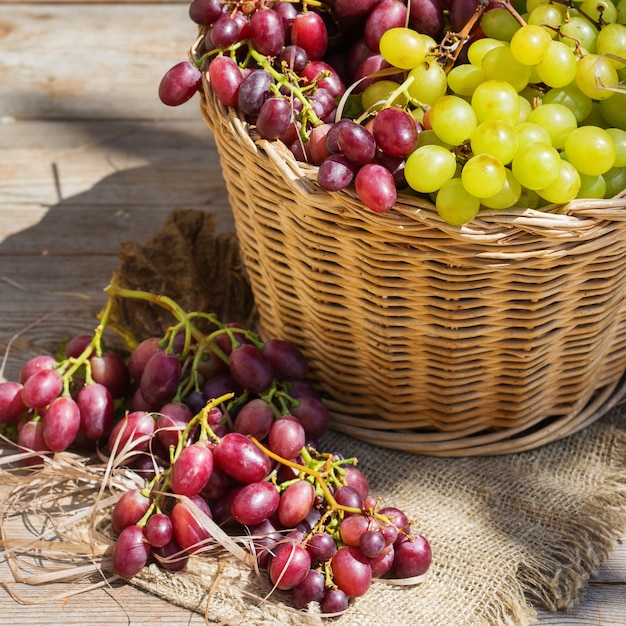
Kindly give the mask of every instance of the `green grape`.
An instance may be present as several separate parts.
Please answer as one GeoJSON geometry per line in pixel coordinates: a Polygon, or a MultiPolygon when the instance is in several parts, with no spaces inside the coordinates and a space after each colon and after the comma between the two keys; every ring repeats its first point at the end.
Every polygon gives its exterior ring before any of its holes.
{"type": "Polygon", "coordinates": [[[431,193],[440,189],[444,183],[451,179],[456,174],[456,158],[449,150],[442,146],[434,144],[428,144],[419,147],[407,157],[404,170],[405,177],[409,186],[420,193],[431,193]]]}
{"type": "Polygon", "coordinates": [[[508,10],[504,8],[495,7],[486,11],[483,15],[480,22],[481,28],[486,37],[490,37],[502,41],[510,42],[514,34],[520,27],[520,25],[513,15],[508,10]]]}
{"type": "Polygon", "coordinates": [[[476,87],[471,99],[471,106],[474,110],[479,123],[489,120],[499,120],[509,124],[512,126],[518,123],[520,114],[520,99],[516,90],[507,82],[503,80],[487,80],[476,87]]]}
{"type": "Polygon", "coordinates": [[[558,149],[562,148],[566,139],[572,131],[576,129],[578,124],[575,115],[567,107],[560,104],[552,103],[547,104],[543,104],[532,111],[528,119],[529,122],[535,123],[543,127],[550,135],[552,146],[558,149]]]}
{"type": "Polygon", "coordinates": [[[552,38],[548,32],[540,26],[528,24],[518,29],[514,34],[510,43],[510,50],[513,58],[521,64],[530,66],[535,65],[543,60],[552,42],[552,38]]]}
{"type": "Polygon", "coordinates": [[[581,185],[578,193],[577,198],[605,198],[607,187],[603,175],[591,176],[580,174],[581,185]]]}
{"type": "Polygon", "coordinates": [[[561,165],[561,159],[556,149],[547,143],[536,142],[522,145],[512,162],[511,168],[515,177],[522,186],[532,190],[542,189],[554,182],[558,176],[561,165]]]}
{"type": "Polygon", "coordinates": [[[579,192],[581,185],[580,175],[574,166],[567,161],[562,160],[557,178],[551,183],[545,187],[537,190],[539,196],[551,203],[558,204],[566,203],[576,198],[579,192]]]}
{"type": "Polygon", "coordinates": [[[426,61],[411,70],[408,77],[414,80],[407,89],[410,96],[419,102],[425,104],[432,104],[446,93],[448,84],[446,74],[442,67],[435,61],[430,62],[426,61]]]}
{"type": "Polygon", "coordinates": [[[442,141],[436,134],[432,129],[426,129],[421,131],[418,136],[418,147],[429,145],[436,145],[441,146],[449,150],[452,146],[442,141]]]}
{"type": "Polygon", "coordinates": [[[616,150],[612,137],[603,129],[592,126],[580,126],[570,133],[564,144],[564,150],[568,161],[581,173],[592,176],[603,174],[614,166],[616,158],[616,150]]]}
{"type": "Polygon", "coordinates": [[[598,35],[598,29],[585,18],[581,16],[574,16],[564,22],[559,29],[562,35],[561,41],[571,47],[579,46],[591,53],[595,52],[596,48],[596,42],[598,35]]]}
{"type": "Polygon", "coordinates": [[[601,112],[604,118],[610,126],[626,130],[626,93],[615,93],[612,97],[600,101],[599,106],[601,112]]]}
{"type": "Polygon", "coordinates": [[[505,168],[505,172],[506,176],[505,183],[500,191],[493,196],[481,199],[481,203],[484,207],[492,209],[505,209],[513,207],[519,202],[522,192],[522,187],[515,178],[511,170],[505,168]]]}
{"type": "Polygon", "coordinates": [[[617,17],[616,22],[622,24],[626,24],[626,0],[619,0],[616,5],[617,11],[617,17]]]}
{"type": "Polygon", "coordinates": [[[459,145],[468,140],[477,125],[477,119],[475,111],[470,104],[458,96],[450,95],[446,95],[437,100],[431,107],[429,111],[430,126],[443,141],[454,146],[459,145]]]}
{"type": "Polygon", "coordinates": [[[481,198],[493,196],[501,191],[506,181],[506,175],[504,165],[496,158],[488,154],[476,154],[467,161],[462,169],[461,176],[461,180],[467,192],[476,197],[481,198]]]}
{"type": "Polygon", "coordinates": [[[607,129],[610,126],[604,118],[601,111],[600,107],[600,103],[597,101],[592,101],[591,112],[583,120],[579,122],[579,126],[584,125],[596,126],[607,129]]]}
{"type": "Polygon", "coordinates": [[[618,23],[612,23],[606,25],[600,30],[597,41],[596,52],[602,54],[612,55],[624,60],[623,61],[607,56],[608,61],[618,70],[626,67],[626,25],[618,23]]]}
{"type": "Polygon", "coordinates": [[[479,124],[471,136],[470,144],[473,154],[489,154],[496,158],[504,165],[508,164],[513,158],[518,150],[519,142],[518,135],[510,124],[497,120],[488,120],[479,124]]]}
{"type": "Polygon", "coordinates": [[[497,47],[506,47],[506,43],[497,39],[486,37],[475,40],[470,45],[467,52],[468,59],[471,64],[477,67],[481,66],[485,55],[491,50],[497,47]]]}
{"type": "Polygon", "coordinates": [[[526,0],[525,7],[526,7],[526,11],[528,14],[532,13],[535,8],[542,5],[547,4],[552,2],[552,0],[526,0]]]}
{"type": "Polygon", "coordinates": [[[456,95],[468,97],[472,95],[477,86],[485,80],[484,74],[481,68],[469,63],[454,66],[449,72],[447,76],[448,85],[451,91],[456,95]]]}
{"type": "Polygon", "coordinates": [[[450,225],[460,226],[470,221],[476,217],[480,208],[480,200],[467,192],[464,187],[460,178],[452,178],[442,186],[437,195],[435,203],[437,211],[440,217],[450,225]]]}
{"type": "Polygon", "coordinates": [[[487,80],[502,80],[511,84],[518,93],[522,90],[529,84],[531,71],[529,67],[519,62],[515,59],[509,46],[495,47],[485,54],[482,61],[481,66],[487,80]]]}
{"type": "Polygon", "coordinates": [[[617,9],[611,0],[585,0],[580,6],[580,10],[587,16],[596,23],[600,23],[601,19],[603,24],[608,24],[615,23],[617,19],[617,9]]]}
{"type": "Polygon", "coordinates": [[[603,100],[611,97],[615,93],[604,87],[614,86],[618,83],[619,79],[615,68],[606,57],[593,54],[589,54],[579,60],[577,66],[576,83],[580,90],[591,98],[598,100],[603,100]]]}
{"type": "Polygon", "coordinates": [[[402,69],[412,69],[427,59],[437,47],[437,42],[432,38],[405,27],[394,27],[384,32],[379,43],[380,52],[384,59],[393,66],[402,69]]]}
{"type": "Polygon", "coordinates": [[[553,40],[556,37],[558,29],[562,23],[565,17],[565,6],[560,4],[552,4],[544,3],[537,6],[528,14],[527,23],[531,25],[535,25],[542,26],[550,35],[553,40]]]}
{"type": "Polygon", "coordinates": [[[611,198],[620,193],[626,189],[626,167],[618,168],[614,167],[603,175],[606,185],[606,193],[605,197],[611,198]]]}
{"type": "MultiPolygon", "coordinates": [[[[398,83],[394,81],[385,79],[376,81],[371,84],[365,89],[361,95],[362,106],[364,110],[378,110],[382,109],[392,93],[399,87],[398,83]]],[[[401,92],[388,104],[404,108],[408,102],[408,98],[405,92],[401,92]]]]}
{"type": "Polygon", "coordinates": [[[550,45],[544,57],[537,65],[536,70],[540,80],[548,86],[554,88],[563,87],[575,80],[577,67],[577,59],[572,49],[560,41],[551,41],[550,45]]]}
{"type": "Polygon", "coordinates": [[[524,122],[513,126],[518,138],[518,149],[527,144],[540,142],[550,145],[551,143],[551,139],[549,133],[540,125],[530,122],[524,122]]]}
{"type": "Polygon", "coordinates": [[[531,102],[524,97],[520,95],[519,98],[520,110],[517,122],[518,123],[526,122],[529,116],[532,111],[532,106],[531,102]]]}
{"type": "Polygon", "coordinates": [[[543,104],[559,104],[564,106],[571,111],[579,124],[591,114],[593,106],[593,101],[587,95],[583,94],[575,83],[571,83],[561,88],[554,88],[548,91],[543,98],[543,104]]]}
{"type": "Polygon", "coordinates": [[[616,151],[616,157],[614,167],[626,167],[626,130],[615,128],[607,128],[606,131],[612,139],[614,143],[616,151]]]}

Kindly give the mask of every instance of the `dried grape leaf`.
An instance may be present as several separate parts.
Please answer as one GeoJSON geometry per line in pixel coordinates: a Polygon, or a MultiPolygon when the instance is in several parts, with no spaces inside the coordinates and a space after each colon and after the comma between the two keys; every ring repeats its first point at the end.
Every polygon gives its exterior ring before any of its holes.
{"type": "MultiPolygon", "coordinates": [[[[114,279],[120,286],[170,297],[186,311],[213,312],[223,322],[237,321],[249,324],[254,308],[253,296],[245,274],[235,233],[215,233],[216,215],[199,210],[174,209],[159,232],[150,237],[143,247],[136,242],[122,242],[119,255],[119,265],[114,274],[114,279]]],[[[143,301],[122,298],[116,304],[113,321],[139,341],[149,336],[161,336],[174,320],[167,311],[143,301]]]]}

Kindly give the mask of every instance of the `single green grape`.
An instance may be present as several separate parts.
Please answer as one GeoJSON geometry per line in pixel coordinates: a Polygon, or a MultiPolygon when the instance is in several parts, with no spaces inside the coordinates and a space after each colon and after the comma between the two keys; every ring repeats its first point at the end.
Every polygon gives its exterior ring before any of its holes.
{"type": "Polygon", "coordinates": [[[571,111],[579,124],[591,114],[593,106],[593,100],[579,89],[575,82],[562,87],[550,89],[543,97],[543,104],[559,104],[565,107],[571,111]]]}
{"type": "Polygon", "coordinates": [[[563,159],[556,179],[551,183],[545,187],[537,190],[539,196],[551,203],[557,204],[561,204],[569,202],[577,197],[581,186],[581,182],[579,173],[573,165],[563,159]]]}
{"type": "Polygon", "coordinates": [[[558,149],[562,148],[566,139],[572,131],[576,129],[578,124],[575,116],[571,110],[560,104],[551,103],[547,104],[543,104],[532,111],[528,119],[529,122],[535,123],[543,127],[550,135],[552,146],[558,149]]]}
{"type": "Polygon", "coordinates": [[[511,84],[518,93],[522,90],[529,84],[531,72],[529,66],[521,63],[514,58],[510,46],[504,46],[500,47],[496,47],[487,52],[483,58],[481,65],[486,79],[502,80],[511,84]]]}
{"type": "Polygon", "coordinates": [[[488,37],[484,37],[476,40],[470,44],[467,53],[468,61],[473,65],[477,67],[481,66],[485,55],[494,48],[499,47],[503,47],[507,45],[506,43],[498,39],[488,37]]]}
{"type": "Polygon", "coordinates": [[[433,38],[406,27],[395,27],[385,31],[382,36],[379,43],[380,53],[386,61],[395,67],[408,70],[412,69],[421,63],[437,49],[437,43],[433,38]]]}
{"type": "Polygon", "coordinates": [[[531,25],[538,25],[545,29],[553,40],[557,35],[557,30],[562,23],[566,15],[565,10],[565,5],[549,3],[543,3],[536,6],[532,11],[528,13],[527,23],[531,25]]]}
{"type": "Polygon", "coordinates": [[[470,104],[458,96],[451,95],[447,95],[438,99],[431,107],[429,111],[429,118],[431,127],[442,140],[447,143],[454,146],[459,145],[469,139],[477,124],[477,119],[475,111],[470,104]]]}
{"type": "Polygon", "coordinates": [[[582,47],[590,53],[596,52],[596,43],[598,35],[598,29],[585,18],[581,16],[574,15],[567,20],[561,25],[560,30],[561,36],[560,40],[567,45],[573,48],[578,47],[582,47]]]}
{"type": "Polygon", "coordinates": [[[386,79],[382,79],[372,83],[365,88],[361,95],[361,102],[364,110],[381,110],[387,104],[404,108],[408,102],[408,98],[405,92],[400,92],[396,98],[391,102],[387,102],[390,96],[400,85],[394,81],[386,79]]]}
{"type": "Polygon", "coordinates": [[[604,174],[615,165],[616,155],[616,149],[612,138],[607,131],[601,128],[592,126],[581,126],[572,131],[564,142],[564,151],[568,161],[581,173],[591,176],[604,174]]]}
{"type": "Polygon", "coordinates": [[[617,8],[611,0],[584,0],[580,6],[581,12],[595,22],[598,23],[602,20],[603,25],[617,22],[617,8]]]}
{"type": "Polygon", "coordinates": [[[476,87],[471,99],[471,105],[474,110],[479,123],[489,120],[500,120],[513,126],[518,123],[520,114],[520,100],[516,89],[509,83],[503,80],[487,80],[476,87]]]}
{"type": "Polygon", "coordinates": [[[424,61],[410,71],[409,76],[413,81],[408,88],[408,92],[410,96],[419,102],[425,104],[432,104],[446,93],[448,85],[446,74],[442,67],[435,61],[424,61]]]}
{"type": "Polygon", "coordinates": [[[528,144],[540,142],[551,145],[551,139],[547,130],[538,124],[531,122],[522,122],[513,127],[518,137],[518,149],[523,146],[528,144]]]}
{"type": "Polygon", "coordinates": [[[473,94],[477,86],[485,80],[484,74],[481,67],[468,63],[455,66],[448,72],[447,79],[450,90],[456,95],[468,97],[473,94]]]}
{"type": "Polygon", "coordinates": [[[486,37],[490,37],[501,41],[510,42],[515,32],[520,29],[520,25],[511,12],[504,8],[499,8],[497,6],[486,11],[483,15],[480,22],[481,28],[486,37]]]}
{"type": "Polygon", "coordinates": [[[552,38],[547,30],[538,25],[527,24],[516,31],[511,39],[510,46],[510,50],[513,58],[521,64],[531,66],[540,63],[545,57],[552,42],[552,38]]]}
{"type": "Polygon", "coordinates": [[[461,226],[469,222],[476,217],[480,208],[480,200],[467,192],[464,187],[460,178],[452,178],[443,185],[436,196],[435,206],[440,217],[450,225],[461,226]]]}
{"type": "Polygon", "coordinates": [[[476,197],[481,198],[493,196],[501,191],[506,181],[506,175],[504,165],[494,156],[487,154],[476,154],[469,159],[462,168],[461,177],[461,181],[467,192],[476,197]]]}
{"type": "Polygon", "coordinates": [[[578,193],[577,198],[597,198],[601,199],[605,197],[607,186],[603,176],[602,175],[590,176],[578,173],[580,174],[581,185],[578,193]]]}
{"type": "Polygon", "coordinates": [[[419,147],[408,156],[405,163],[404,174],[408,184],[413,189],[421,193],[431,193],[440,189],[444,183],[451,179],[455,175],[457,166],[455,157],[449,150],[442,146],[434,144],[427,144],[419,147]]]}
{"type": "Polygon", "coordinates": [[[589,54],[579,60],[577,66],[576,83],[581,91],[593,99],[602,100],[610,98],[615,92],[605,87],[615,87],[619,80],[616,68],[610,62],[607,57],[594,54],[589,54]]]}
{"type": "Polygon", "coordinates": [[[560,41],[551,41],[550,44],[543,58],[537,65],[536,70],[540,80],[548,86],[553,88],[564,87],[575,80],[577,67],[577,59],[572,49],[560,41]]]}
{"type": "Polygon", "coordinates": [[[479,124],[471,136],[470,144],[473,154],[489,154],[495,157],[504,165],[509,164],[517,152],[519,145],[519,139],[517,134],[511,125],[499,120],[488,120],[479,124]]]}
{"type": "Polygon", "coordinates": [[[626,130],[615,128],[605,128],[606,131],[612,139],[614,143],[616,151],[616,155],[614,167],[626,167],[626,130]]]}
{"type": "Polygon", "coordinates": [[[610,126],[626,130],[626,93],[615,93],[612,97],[600,101],[599,106],[601,112],[605,120],[610,126]]]}
{"type": "Polygon", "coordinates": [[[525,144],[521,146],[513,160],[511,166],[512,171],[516,178],[522,186],[532,190],[542,189],[554,182],[558,176],[561,165],[561,159],[557,150],[551,145],[541,142],[525,144]]]}
{"type": "Polygon", "coordinates": [[[626,189],[626,167],[614,167],[603,175],[607,188],[605,198],[611,198],[622,192],[626,189]]]}
{"type": "Polygon", "coordinates": [[[626,25],[619,23],[613,23],[603,26],[598,35],[596,48],[597,54],[602,54],[613,55],[607,57],[608,61],[618,70],[626,67],[626,25]]]}
{"type": "Polygon", "coordinates": [[[491,209],[505,209],[513,207],[517,205],[522,195],[522,188],[520,184],[514,176],[511,170],[505,167],[506,178],[505,183],[500,191],[493,196],[481,199],[481,204],[485,207],[491,209]]]}

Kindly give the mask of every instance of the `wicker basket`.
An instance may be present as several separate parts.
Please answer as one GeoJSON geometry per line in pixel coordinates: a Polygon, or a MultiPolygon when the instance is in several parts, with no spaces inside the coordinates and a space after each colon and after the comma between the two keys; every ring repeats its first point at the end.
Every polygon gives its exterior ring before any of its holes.
{"type": "Polygon", "coordinates": [[[522,210],[485,213],[461,229],[443,223],[430,202],[403,196],[391,212],[382,216],[365,209],[351,191],[328,193],[315,184],[316,168],[296,161],[284,144],[257,139],[238,112],[221,106],[205,82],[201,104],[202,113],[216,140],[243,257],[259,311],[261,335],[284,337],[300,346],[310,361],[314,382],[327,395],[335,429],[376,445],[424,454],[451,456],[506,453],[530,449],[570,434],[598,419],[621,399],[625,389],[626,347],[626,199],[573,201],[559,213],[522,210]]]}

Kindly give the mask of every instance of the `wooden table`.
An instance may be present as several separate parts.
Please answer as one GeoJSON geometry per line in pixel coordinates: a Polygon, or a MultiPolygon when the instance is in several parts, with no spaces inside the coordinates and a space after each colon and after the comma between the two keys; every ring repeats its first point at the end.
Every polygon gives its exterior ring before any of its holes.
{"type": "MultiPolygon", "coordinates": [[[[233,228],[212,137],[201,120],[195,99],[179,108],[168,109],[157,99],[157,85],[162,75],[172,64],[185,59],[196,30],[187,15],[187,2],[94,3],[0,2],[0,354],[11,346],[0,378],[14,379],[24,357],[53,349],[62,336],[94,330],[96,313],[106,299],[102,291],[116,266],[121,241],[144,241],[161,226],[172,208],[201,208],[218,214],[220,231],[233,228]]],[[[204,618],[159,600],[126,584],[45,605],[19,605],[0,588],[0,623],[13,625],[92,624],[204,624],[204,618]]],[[[588,588],[586,599],[571,615],[540,612],[538,624],[604,626],[626,624],[626,547],[622,542],[588,588]]],[[[33,589],[29,597],[35,600],[47,597],[44,589],[33,589]]],[[[9,576],[6,563],[0,563],[0,580],[9,576]]]]}

